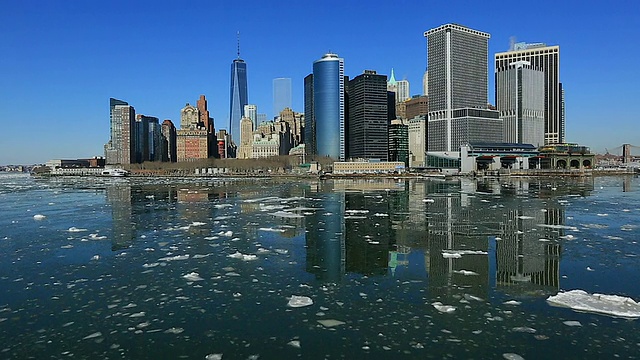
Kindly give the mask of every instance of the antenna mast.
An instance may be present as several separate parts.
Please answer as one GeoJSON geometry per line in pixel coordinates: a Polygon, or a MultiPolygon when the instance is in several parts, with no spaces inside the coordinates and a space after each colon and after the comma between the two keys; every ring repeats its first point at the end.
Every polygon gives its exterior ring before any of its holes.
{"type": "Polygon", "coordinates": [[[237,58],[240,59],[240,34],[238,30],[237,35],[237,58]]]}

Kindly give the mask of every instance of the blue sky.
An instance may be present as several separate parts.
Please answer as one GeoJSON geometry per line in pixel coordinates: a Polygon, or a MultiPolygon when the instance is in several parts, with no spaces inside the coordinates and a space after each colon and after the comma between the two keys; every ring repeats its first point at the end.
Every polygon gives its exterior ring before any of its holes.
{"type": "Polygon", "coordinates": [[[292,77],[294,110],[303,112],[303,78],[312,71],[312,62],[331,50],[345,59],[345,73],[352,78],[368,68],[389,76],[392,67],[397,79],[409,79],[412,94],[422,93],[422,77],[426,64],[426,44],[423,31],[452,22],[490,33],[489,50],[489,101],[493,103],[493,53],[508,50],[511,35],[522,41],[561,45],[561,78],[566,92],[567,140],[584,144],[599,152],[628,143],[640,145],[639,116],[634,104],[640,98],[637,42],[640,37],[640,5],[632,1],[614,1],[591,3],[582,1],[490,2],[405,0],[387,1],[199,1],[32,1],[0,1],[0,164],[21,164],[40,163],[57,158],[78,158],[103,155],[103,146],[109,139],[109,96],[130,102],[139,113],[179,122],[179,111],[188,102],[194,104],[200,94],[206,94],[216,129],[228,127],[230,66],[236,55],[236,31],[241,33],[241,55],[248,67],[249,102],[258,105],[258,112],[272,116],[272,79],[279,77],[292,77]]]}

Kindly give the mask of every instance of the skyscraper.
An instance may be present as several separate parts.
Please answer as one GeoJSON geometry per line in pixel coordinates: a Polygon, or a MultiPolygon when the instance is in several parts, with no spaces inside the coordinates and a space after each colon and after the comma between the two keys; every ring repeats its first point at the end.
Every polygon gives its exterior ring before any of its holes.
{"type": "Polygon", "coordinates": [[[533,68],[528,61],[518,61],[510,64],[505,68],[495,68],[496,105],[504,124],[504,138],[506,142],[532,144],[538,147],[544,145],[544,74],[541,70],[533,68]]]}
{"type": "Polygon", "coordinates": [[[105,146],[105,150],[106,164],[131,164],[135,159],[134,129],[135,117],[135,109],[126,102],[114,98],[110,98],[110,140],[105,146]]]}
{"type": "Polygon", "coordinates": [[[497,142],[502,141],[502,123],[496,111],[487,110],[488,90],[488,44],[489,34],[454,24],[446,24],[423,33],[427,40],[429,107],[427,145],[429,152],[458,152],[461,144],[474,141],[497,142]]]}
{"type": "Polygon", "coordinates": [[[277,78],[273,80],[273,111],[274,117],[279,115],[280,112],[286,108],[292,108],[292,97],[291,78],[277,78]]]}
{"type": "Polygon", "coordinates": [[[347,158],[379,159],[386,161],[388,157],[388,138],[389,140],[387,105],[387,79],[385,75],[379,75],[375,71],[365,70],[364,73],[350,80],[347,87],[348,103],[348,108],[347,158]]]}
{"type": "Polygon", "coordinates": [[[401,80],[396,82],[397,90],[396,92],[397,96],[396,98],[398,103],[399,102],[405,101],[411,98],[410,94],[409,81],[407,80],[401,80]]]}
{"type": "MultiPolygon", "coordinates": [[[[313,63],[312,97],[313,109],[313,127],[314,138],[312,142],[316,152],[311,155],[328,156],[334,159],[345,160],[345,105],[344,90],[345,86],[344,69],[344,60],[335,54],[328,53],[313,63]]],[[[305,110],[307,107],[308,94],[305,94],[305,110]]],[[[305,77],[305,92],[307,81],[305,77]]]]}
{"type": "Polygon", "coordinates": [[[240,121],[244,114],[244,106],[248,104],[247,83],[247,70],[245,61],[240,58],[240,54],[239,41],[238,42],[238,47],[237,58],[233,60],[231,67],[230,105],[230,111],[229,130],[233,140],[237,145],[240,141],[240,121]]]}
{"type": "Polygon", "coordinates": [[[530,63],[532,67],[542,70],[544,74],[544,99],[545,139],[545,144],[565,143],[564,135],[565,131],[564,126],[562,88],[560,81],[559,54],[559,46],[548,46],[542,43],[531,44],[523,43],[516,43],[510,51],[495,54],[495,68],[507,68],[511,63],[519,61],[526,61],[530,63]]]}
{"type": "Polygon", "coordinates": [[[311,159],[311,157],[317,154],[315,139],[316,139],[315,126],[315,119],[313,109],[314,109],[313,74],[309,74],[304,79],[304,122],[305,120],[304,129],[304,134],[305,154],[307,158],[311,159]]]}
{"type": "Polygon", "coordinates": [[[258,121],[257,106],[253,104],[248,104],[244,106],[244,117],[250,118],[253,123],[253,127],[255,128],[259,125],[258,121]]]}

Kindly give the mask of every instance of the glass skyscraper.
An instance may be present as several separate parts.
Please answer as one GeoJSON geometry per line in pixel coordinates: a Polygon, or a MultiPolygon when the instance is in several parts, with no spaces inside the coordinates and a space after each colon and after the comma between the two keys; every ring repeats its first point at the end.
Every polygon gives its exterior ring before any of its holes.
{"type": "Polygon", "coordinates": [[[247,76],[246,63],[240,58],[238,52],[238,58],[233,60],[231,68],[230,104],[230,112],[229,129],[234,143],[239,144],[240,142],[240,121],[244,115],[244,106],[248,104],[247,85],[247,76]]]}
{"type": "Polygon", "coordinates": [[[278,116],[285,108],[292,108],[292,95],[291,78],[277,78],[273,80],[273,105],[274,117],[278,116]]]}
{"type": "Polygon", "coordinates": [[[338,55],[329,53],[313,63],[313,114],[315,122],[315,146],[318,156],[328,156],[334,159],[345,160],[345,104],[344,91],[345,87],[344,72],[344,59],[338,57],[338,55]]]}

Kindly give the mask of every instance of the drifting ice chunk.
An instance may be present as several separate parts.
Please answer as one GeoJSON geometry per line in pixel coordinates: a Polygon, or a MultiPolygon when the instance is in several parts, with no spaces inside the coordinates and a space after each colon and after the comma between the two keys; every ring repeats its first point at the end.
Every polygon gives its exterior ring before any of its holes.
{"type": "Polygon", "coordinates": [[[436,310],[437,310],[443,313],[453,313],[456,309],[456,307],[448,305],[444,305],[440,302],[434,302],[432,304],[436,310]]]}
{"type": "Polygon", "coordinates": [[[290,307],[295,307],[293,308],[309,306],[313,304],[313,300],[310,298],[306,296],[300,296],[292,295],[287,304],[290,307]]]}
{"type": "Polygon", "coordinates": [[[578,321],[564,321],[563,324],[564,324],[571,327],[580,327],[583,325],[578,321]]]}
{"type": "Polygon", "coordinates": [[[248,254],[243,254],[237,251],[233,254],[231,254],[227,256],[231,258],[240,259],[246,261],[256,260],[257,258],[257,256],[256,255],[248,254]]]}
{"type": "Polygon", "coordinates": [[[210,354],[205,356],[205,360],[222,360],[222,358],[223,354],[210,354]]]}
{"type": "Polygon", "coordinates": [[[342,325],[346,323],[344,322],[333,319],[327,319],[325,320],[318,320],[318,324],[319,323],[325,327],[329,328],[332,327],[342,325]]]}
{"type": "Polygon", "coordinates": [[[102,336],[102,333],[100,332],[96,332],[94,333],[93,333],[84,337],[83,339],[90,339],[97,338],[102,336]]]}
{"type": "Polygon", "coordinates": [[[504,353],[503,356],[504,359],[511,360],[523,360],[525,359],[521,356],[517,354],[513,353],[504,353]]]}
{"type": "Polygon", "coordinates": [[[278,212],[270,213],[269,215],[286,218],[304,218],[304,216],[298,214],[285,211],[276,211],[278,212]]]}
{"type": "Polygon", "coordinates": [[[590,294],[582,290],[572,290],[567,292],[559,293],[555,296],[551,296],[546,300],[551,306],[567,307],[576,311],[594,313],[598,314],[624,318],[635,319],[640,318],[640,303],[635,302],[633,299],[616,295],[590,294]]]}
{"type": "Polygon", "coordinates": [[[36,220],[43,220],[47,217],[46,216],[41,214],[37,214],[33,216],[33,219],[36,220]]]}
{"type": "Polygon", "coordinates": [[[68,232],[80,232],[87,231],[87,229],[80,228],[74,227],[70,227],[68,230],[68,232]]]}
{"type": "Polygon", "coordinates": [[[190,255],[186,254],[188,255],[180,255],[169,257],[164,257],[157,260],[161,261],[172,261],[181,260],[185,260],[189,259],[190,255]]]}
{"type": "Polygon", "coordinates": [[[201,278],[197,272],[190,272],[182,277],[189,281],[201,281],[205,279],[201,278]]]}

